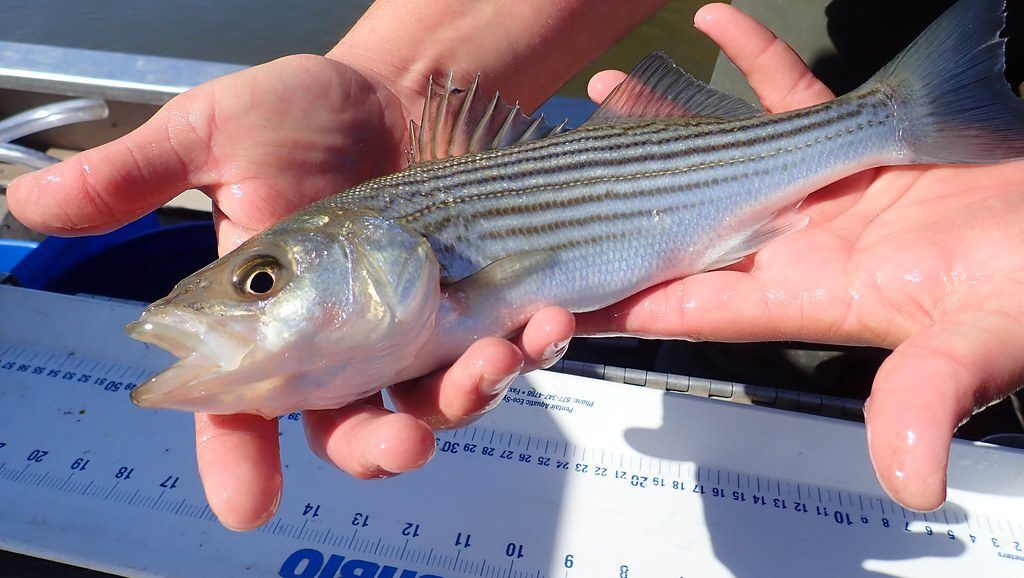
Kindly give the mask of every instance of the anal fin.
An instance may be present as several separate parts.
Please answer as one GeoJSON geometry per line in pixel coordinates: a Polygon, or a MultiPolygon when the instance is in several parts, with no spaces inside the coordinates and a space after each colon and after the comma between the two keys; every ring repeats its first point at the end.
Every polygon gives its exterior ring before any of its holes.
{"type": "Polygon", "coordinates": [[[810,217],[791,211],[787,211],[775,216],[766,222],[751,230],[746,231],[736,236],[728,243],[723,244],[718,251],[709,253],[707,264],[703,269],[710,270],[721,268],[735,263],[773,241],[804,228],[810,221],[810,217]]]}

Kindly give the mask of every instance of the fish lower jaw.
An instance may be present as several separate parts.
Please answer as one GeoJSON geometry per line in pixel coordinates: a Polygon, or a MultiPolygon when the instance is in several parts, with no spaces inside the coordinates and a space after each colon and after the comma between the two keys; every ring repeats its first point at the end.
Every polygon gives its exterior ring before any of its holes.
{"type": "Polygon", "coordinates": [[[141,407],[166,407],[170,404],[193,398],[201,397],[207,394],[206,388],[202,387],[202,382],[215,375],[224,373],[228,370],[208,358],[192,354],[184,357],[167,369],[154,376],[131,391],[131,402],[141,407]]]}

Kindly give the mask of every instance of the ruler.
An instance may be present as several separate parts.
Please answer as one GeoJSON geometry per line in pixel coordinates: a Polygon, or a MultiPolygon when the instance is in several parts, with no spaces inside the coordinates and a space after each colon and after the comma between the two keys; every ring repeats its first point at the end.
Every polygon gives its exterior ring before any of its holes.
{"type": "Polygon", "coordinates": [[[685,396],[574,376],[539,371],[513,383],[500,407],[470,428],[437,434],[437,456],[422,470],[388,480],[362,481],[349,478],[310,455],[297,414],[280,419],[286,485],[278,516],[254,532],[234,533],[220,527],[205,503],[194,463],[191,416],[136,408],[126,395],[141,379],[170,362],[166,353],[125,338],[121,326],[139,313],[138,305],[0,287],[0,548],[116,573],[147,576],[271,576],[310,578],[444,578],[468,576],[499,578],[610,578],[738,576],[1024,576],[1024,453],[957,441],[951,454],[949,503],[939,511],[923,514],[906,511],[885,497],[871,473],[861,424],[685,396]]]}

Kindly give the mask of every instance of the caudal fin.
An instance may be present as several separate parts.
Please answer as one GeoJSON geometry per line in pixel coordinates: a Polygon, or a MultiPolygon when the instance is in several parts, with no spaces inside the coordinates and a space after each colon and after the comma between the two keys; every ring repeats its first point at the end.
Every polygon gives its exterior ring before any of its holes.
{"type": "Polygon", "coordinates": [[[1005,40],[999,37],[1005,25],[1005,0],[960,0],[937,20],[915,41],[859,90],[868,90],[881,86],[895,101],[901,123],[901,135],[912,163],[989,163],[1024,158],[1024,102],[1013,94],[1004,77],[1005,59],[1005,40]]]}

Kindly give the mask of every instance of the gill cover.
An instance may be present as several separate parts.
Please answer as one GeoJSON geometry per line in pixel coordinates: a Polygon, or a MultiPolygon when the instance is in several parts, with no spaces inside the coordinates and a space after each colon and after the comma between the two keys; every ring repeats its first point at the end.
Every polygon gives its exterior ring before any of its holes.
{"type": "Polygon", "coordinates": [[[222,414],[251,413],[272,417],[298,410],[339,407],[372,394],[395,381],[402,368],[412,360],[433,331],[440,298],[439,267],[426,239],[403,225],[368,212],[329,213],[313,205],[241,245],[236,250],[178,284],[170,295],[148,307],[127,329],[132,337],[160,346],[181,358],[177,363],[134,390],[131,399],[138,405],[222,414]]]}

